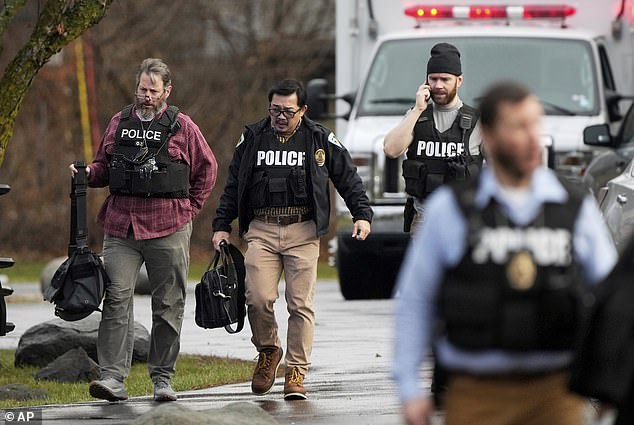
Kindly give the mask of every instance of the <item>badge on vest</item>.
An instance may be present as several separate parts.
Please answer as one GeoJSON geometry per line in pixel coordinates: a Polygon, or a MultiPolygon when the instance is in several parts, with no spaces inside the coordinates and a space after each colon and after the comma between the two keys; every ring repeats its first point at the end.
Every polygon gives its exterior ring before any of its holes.
{"type": "Polygon", "coordinates": [[[326,158],[326,155],[324,150],[322,149],[317,149],[319,150],[315,151],[315,158],[316,164],[320,167],[324,166],[326,158]]]}
{"type": "Polygon", "coordinates": [[[532,256],[528,251],[524,250],[516,253],[512,256],[506,267],[506,276],[512,289],[519,291],[526,291],[531,289],[535,283],[537,272],[537,268],[532,256]]]}

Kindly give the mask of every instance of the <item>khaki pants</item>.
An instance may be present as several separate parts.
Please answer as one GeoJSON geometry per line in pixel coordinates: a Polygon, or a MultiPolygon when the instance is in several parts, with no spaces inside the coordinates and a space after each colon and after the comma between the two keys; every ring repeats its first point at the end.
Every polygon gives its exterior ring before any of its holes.
{"type": "Polygon", "coordinates": [[[148,361],[149,374],[153,381],[160,379],[171,379],[175,371],[175,365],[180,346],[180,337],[185,301],[185,293],[189,260],[189,245],[193,224],[189,223],[173,234],[159,238],[147,240],[136,240],[131,234],[127,239],[105,235],[103,246],[103,255],[105,268],[111,280],[106,289],[98,335],[97,350],[102,379],[113,378],[123,381],[127,378],[132,360],[134,341],[134,317],[133,304],[134,288],[141,264],[145,262],[151,288],[152,306],[152,325],[148,361]]]}
{"type": "Polygon", "coordinates": [[[446,425],[580,425],[582,420],[583,400],[567,391],[567,374],[563,372],[533,376],[480,377],[465,375],[454,375],[450,377],[446,400],[446,425]]]}
{"type": "Polygon", "coordinates": [[[245,236],[248,246],[245,259],[246,273],[246,298],[249,320],[252,332],[252,341],[258,351],[269,348],[281,347],[273,305],[279,296],[278,287],[282,271],[284,271],[286,284],[286,300],[289,313],[286,356],[285,360],[287,368],[298,367],[304,375],[309,369],[313,342],[314,324],[313,298],[317,274],[317,265],[319,254],[319,241],[317,237],[315,223],[310,221],[283,226],[253,220],[245,236]]]}

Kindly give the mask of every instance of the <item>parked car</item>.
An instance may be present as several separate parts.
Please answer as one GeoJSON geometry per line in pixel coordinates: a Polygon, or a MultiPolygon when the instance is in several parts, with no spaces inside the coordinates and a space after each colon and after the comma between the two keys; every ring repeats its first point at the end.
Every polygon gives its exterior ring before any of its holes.
{"type": "Polygon", "coordinates": [[[600,147],[607,147],[613,149],[604,149],[595,155],[587,167],[583,176],[582,181],[595,195],[600,202],[605,193],[605,188],[608,182],[623,172],[628,164],[634,157],[634,102],[625,115],[616,134],[612,135],[607,124],[594,125],[586,128],[584,132],[584,143],[589,146],[600,147]]]}
{"type": "Polygon", "coordinates": [[[600,205],[605,221],[614,241],[616,247],[620,251],[626,246],[628,241],[634,232],[634,160],[631,160],[622,173],[608,182],[604,190],[600,205]]]}

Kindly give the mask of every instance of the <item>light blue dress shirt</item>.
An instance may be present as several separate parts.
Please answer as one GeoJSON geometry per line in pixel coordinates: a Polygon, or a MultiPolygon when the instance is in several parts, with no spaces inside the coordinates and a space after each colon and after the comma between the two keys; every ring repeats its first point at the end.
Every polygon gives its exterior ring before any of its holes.
{"type": "MultiPolygon", "coordinates": [[[[403,263],[396,286],[395,343],[393,373],[402,402],[429,394],[421,388],[418,370],[433,343],[436,348],[437,361],[448,369],[478,374],[525,373],[551,370],[568,366],[572,357],[572,352],[541,352],[511,353],[499,350],[471,352],[459,349],[444,338],[433,341],[433,328],[437,321],[436,302],[438,292],[446,270],[456,265],[463,257],[466,246],[466,222],[450,189],[443,186],[431,195],[425,207],[425,219],[411,243],[403,263]]],[[[594,199],[589,195],[583,202],[574,228],[573,247],[576,260],[581,267],[587,282],[594,285],[608,275],[617,260],[617,254],[594,199]]],[[[476,208],[484,208],[493,197],[506,216],[519,225],[526,225],[534,220],[545,202],[566,202],[568,194],[552,171],[542,168],[534,172],[529,192],[523,205],[514,205],[508,202],[491,169],[487,168],[482,171],[479,187],[475,196],[476,208]]]]}

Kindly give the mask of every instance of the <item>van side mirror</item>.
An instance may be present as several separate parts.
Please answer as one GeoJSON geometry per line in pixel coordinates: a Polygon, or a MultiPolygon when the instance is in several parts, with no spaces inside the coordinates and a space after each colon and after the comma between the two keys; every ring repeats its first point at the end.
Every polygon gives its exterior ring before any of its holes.
{"type": "Polygon", "coordinates": [[[610,128],[608,124],[599,124],[586,127],[583,132],[584,144],[591,146],[612,147],[613,145],[613,139],[610,132],[610,128]]]}
{"type": "Polygon", "coordinates": [[[328,114],[328,93],[327,95],[328,84],[325,79],[313,79],[308,82],[306,86],[307,100],[308,107],[307,114],[311,119],[321,119],[328,114]]]}
{"type": "Polygon", "coordinates": [[[308,109],[307,113],[308,117],[315,120],[336,118],[340,118],[348,120],[350,115],[350,111],[342,115],[336,115],[329,112],[329,107],[330,101],[340,99],[345,101],[349,104],[351,109],[356,97],[356,93],[349,93],[339,96],[328,93],[329,89],[327,80],[321,78],[311,80],[306,84],[306,88],[308,109]]]}

